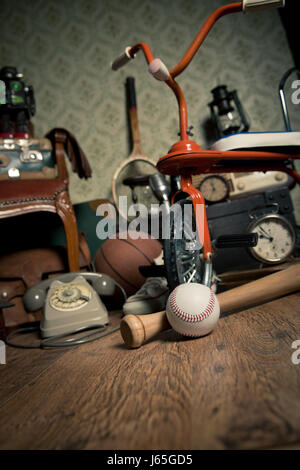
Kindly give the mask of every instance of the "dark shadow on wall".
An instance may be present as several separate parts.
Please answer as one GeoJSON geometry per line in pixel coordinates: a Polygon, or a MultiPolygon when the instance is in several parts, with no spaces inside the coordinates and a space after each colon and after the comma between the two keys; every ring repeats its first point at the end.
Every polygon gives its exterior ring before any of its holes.
{"type": "Polygon", "coordinates": [[[299,70],[300,66],[300,59],[299,36],[299,1],[293,0],[286,0],[285,7],[278,10],[283,26],[285,30],[290,49],[292,54],[295,65],[299,70]]]}

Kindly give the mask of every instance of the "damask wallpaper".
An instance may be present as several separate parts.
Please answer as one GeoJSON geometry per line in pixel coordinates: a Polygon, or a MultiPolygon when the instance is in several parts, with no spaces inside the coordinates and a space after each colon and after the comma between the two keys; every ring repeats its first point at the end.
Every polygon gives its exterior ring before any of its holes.
{"type": "MultiPolygon", "coordinates": [[[[144,151],[155,161],[169,150],[170,145],[177,140],[178,124],[176,102],[171,92],[164,84],[153,79],[149,74],[142,54],[126,67],[116,72],[111,70],[111,61],[123,52],[126,46],[142,40],[149,44],[155,56],[161,58],[169,68],[178,63],[204,21],[214,9],[229,2],[223,0],[2,0],[0,10],[1,32],[0,66],[13,65],[24,74],[27,83],[34,86],[38,110],[33,120],[36,137],[41,137],[53,127],[64,127],[76,135],[93,168],[93,179],[82,181],[72,174],[70,191],[73,203],[99,198],[111,198],[111,179],[116,166],[130,153],[124,86],[127,75],[136,78],[139,124],[144,151]]],[[[210,144],[205,131],[209,110],[207,104],[211,99],[210,90],[218,84],[227,84],[229,89],[236,89],[251,121],[251,130],[255,131],[284,129],[277,91],[278,83],[284,72],[293,65],[285,34],[277,11],[265,11],[246,15],[238,14],[223,18],[217,23],[192,63],[178,81],[185,92],[189,110],[189,124],[194,126],[194,139],[204,147],[210,144]]]]}

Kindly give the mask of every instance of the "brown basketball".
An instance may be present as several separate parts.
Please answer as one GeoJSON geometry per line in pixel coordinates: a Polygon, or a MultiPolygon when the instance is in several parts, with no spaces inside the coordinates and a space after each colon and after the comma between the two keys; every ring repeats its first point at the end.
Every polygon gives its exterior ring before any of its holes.
{"type": "Polygon", "coordinates": [[[149,235],[144,233],[145,239],[136,239],[132,238],[136,232],[125,232],[126,238],[123,238],[124,232],[121,234],[117,234],[115,239],[109,239],[104,242],[98,250],[95,256],[95,263],[96,271],[107,274],[117,281],[125,290],[128,296],[132,295],[142,286],[145,281],[145,277],[139,272],[139,266],[148,266],[152,264],[154,259],[158,257],[161,253],[162,249],[160,242],[149,235]]]}

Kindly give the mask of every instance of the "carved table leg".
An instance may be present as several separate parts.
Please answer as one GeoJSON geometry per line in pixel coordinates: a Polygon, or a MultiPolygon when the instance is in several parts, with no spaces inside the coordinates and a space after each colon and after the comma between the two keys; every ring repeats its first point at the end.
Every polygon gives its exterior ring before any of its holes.
{"type": "Polygon", "coordinates": [[[57,195],[55,203],[57,212],[61,219],[63,223],[65,232],[67,249],[69,269],[72,273],[80,270],[79,261],[79,243],[77,223],[74,210],[68,195],[67,191],[63,191],[57,195]]]}

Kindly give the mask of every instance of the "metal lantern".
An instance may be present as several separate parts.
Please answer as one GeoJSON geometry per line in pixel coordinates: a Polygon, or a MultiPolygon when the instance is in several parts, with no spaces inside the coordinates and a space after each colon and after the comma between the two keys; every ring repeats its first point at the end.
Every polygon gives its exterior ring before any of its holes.
{"type": "Polygon", "coordinates": [[[214,100],[208,104],[211,111],[211,118],[214,124],[217,136],[218,139],[222,137],[240,132],[246,132],[249,128],[249,124],[242,106],[236,91],[228,91],[226,85],[219,85],[211,91],[214,100]]]}

